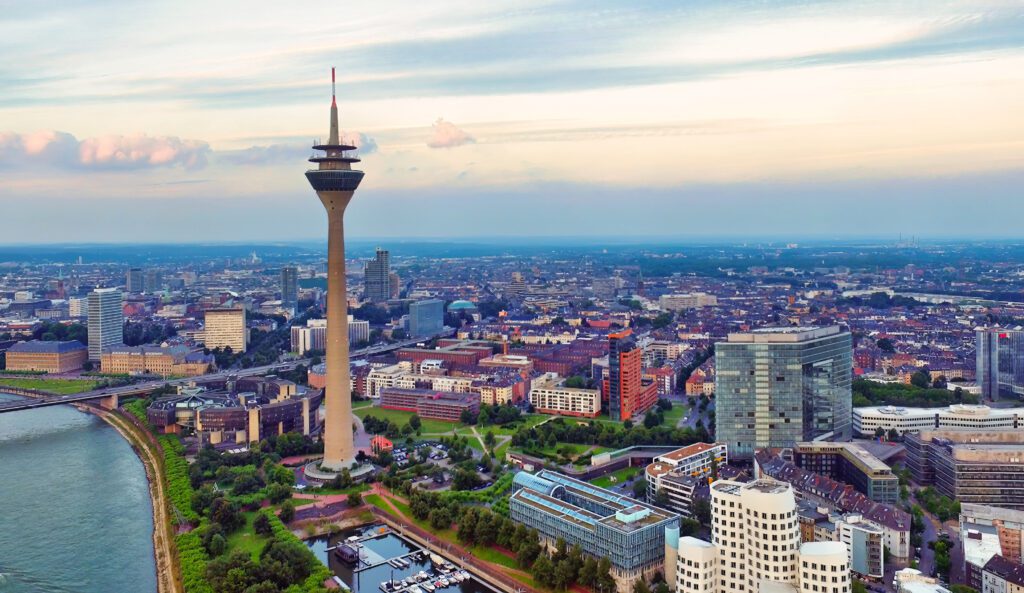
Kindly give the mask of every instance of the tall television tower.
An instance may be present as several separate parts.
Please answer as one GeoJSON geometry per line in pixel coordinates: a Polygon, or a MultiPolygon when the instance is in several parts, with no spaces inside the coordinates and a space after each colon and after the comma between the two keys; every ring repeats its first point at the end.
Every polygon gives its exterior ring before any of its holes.
{"type": "Polygon", "coordinates": [[[324,424],[324,467],[333,470],[351,467],[355,459],[349,362],[349,349],[344,239],[344,212],[364,176],[363,172],[352,169],[351,165],[361,160],[354,155],[355,146],[342,144],[339,138],[338,113],[335,96],[335,74],[332,66],[332,102],[330,112],[330,130],[328,142],[312,146],[314,150],[324,152],[323,156],[315,155],[308,160],[319,165],[316,170],[308,170],[305,175],[325,208],[328,219],[328,263],[326,357],[326,418],[324,424]]]}

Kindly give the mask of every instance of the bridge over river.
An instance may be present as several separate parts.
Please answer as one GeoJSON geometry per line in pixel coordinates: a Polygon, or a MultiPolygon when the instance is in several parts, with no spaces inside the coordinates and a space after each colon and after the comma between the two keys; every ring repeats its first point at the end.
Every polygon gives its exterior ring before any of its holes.
{"type": "MultiPolygon", "coordinates": [[[[237,377],[260,376],[270,373],[294,370],[296,366],[309,363],[309,359],[300,359],[282,363],[232,370],[220,371],[200,376],[166,380],[160,379],[125,386],[104,388],[68,395],[60,395],[38,390],[0,386],[0,392],[24,396],[28,398],[15,401],[0,402],[0,413],[4,413],[50,406],[80,403],[98,403],[102,408],[111,409],[118,407],[120,398],[146,394],[166,384],[174,386],[185,385],[193,381],[207,381],[237,377]]],[[[389,344],[373,346],[350,352],[351,358],[380,354],[410,346],[423,341],[422,338],[389,344]]]]}

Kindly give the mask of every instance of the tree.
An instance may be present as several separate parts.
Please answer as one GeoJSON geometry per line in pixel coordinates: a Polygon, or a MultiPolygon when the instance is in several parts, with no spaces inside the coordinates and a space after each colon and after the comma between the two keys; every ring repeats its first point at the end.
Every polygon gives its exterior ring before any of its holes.
{"type": "Polygon", "coordinates": [[[946,389],[948,384],[947,379],[944,375],[940,375],[936,377],[932,383],[932,387],[938,389],[946,389]]]}
{"type": "Polygon", "coordinates": [[[918,370],[911,375],[910,381],[912,386],[928,389],[931,385],[930,374],[924,370],[918,370]]]}
{"type": "Polygon", "coordinates": [[[573,375],[575,376],[570,377],[565,380],[564,386],[568,388],[586,388],[586,381],[583,377],[578,375],[573,375]]]}
{"type": "Polygon", "coordinates": [[[641,477],[635,480],[632,485],[632,489],[634,498],[640,499],[644,497],[646,493],[647,489],[647,483],[646,479],[641,477]]]}
{"type": "Polygon", "coordinates": [[[711,508],[710,501],[705,498],[697,498],[692,503],[693,516],[704,526],[710,526],[711,522],[711,508]]]}
{"type": "Polygon", "coordinates": [[[451,517],[447,509],[442,507],[443,508],[436,508],[430,511],[428,517],[431,527],[437,530],[446,529],[451,526],[451,517]]]}
{"type": "Polygon", "coordinates": [[[295,514],[295,507],[294,503],[290,499],[283,504],[279,513],[279,517],[283,523],[287,523],[291,522],[294,518],[295,514]]]}
{"type": "Polygon", "coordinates": [[[853,578],[852,583],[852,593],[868,593],[868,590],[866,586],[862,581],[853,578]]]}
{"type": "Polygon", "coordinates": [[[898,432],[895,428],[891,428],[888,432],[888,440],[891,441],[895,441],[899,440],[899,434],[898,432]]]}
{"type": "Polygon", "coordinates": [[[363,502],[362,496],[360,492],[353,492],[347,496],[347,502],[349,507],[355,508],[361,506],[363,502]]]}
{"type": "Polygon", "coordinates": [[[273,532],[269,518],[263,513],[258,513],[253,523],[253,529],[257,534],[268,538],[273,532]]]}
{"type": "Polygon", "coordinates": [[[884,437],[886,433],[885,429],[881,426],[880,426],[878,427],[877,427],[874,433],[875,438],[882,438],[884,437]]]}
{"type": "Polygon", "coordinates": [[[651,591],[645,580],[642,578],[638,578],[635,582],[633,588],[633,593],[651,593],[651,591]]]}
{"type": "Polygon", "coordinates": [[[585,560],[578,573],[577,581],[585,587],[591,587],[596,580],[597,576],[597,560],[591,556],[588,556],[585,560]]]}
{"type": "Polygon", "coordinates": [[[889,338],[882,338],[877,341],[876,344],[881,351],[885,352],[895,352],[895,347],[893,341],[889,338]]]}
{"type": "Polygon", "coordinates": [[[551,561],[547,555],[542,553],[535,561],[531,571],[534,578],[538,583],[544,586],[549,587],[554,584],[554,567],[551,561]]]}
{"type": "Polygon", "coordinates": [[[408,425],[414,430],[420,430],[422,423],[420,416],[414,413],[408,420],[408,425]]]}
{"type": "Polygon", "coordinates": [[[656,489],[656,491],[653,503],[658,506],[667,507],[670,501],[669,497],[667,493],[663,488],[656,489]]]}
{"type": "Polygon", "coordinates": [[[485,445],[489,448],[493,448],[496,442],[496,438],[493,431],[488,430],[484,437],[484,441],[485,445]]]}
{"type": "Polygon", "coordinates": [[[220,532],[211,537],[208,548],[210,555],[215,557],[223,554],[227,547],[227,541],[220,532]]]}

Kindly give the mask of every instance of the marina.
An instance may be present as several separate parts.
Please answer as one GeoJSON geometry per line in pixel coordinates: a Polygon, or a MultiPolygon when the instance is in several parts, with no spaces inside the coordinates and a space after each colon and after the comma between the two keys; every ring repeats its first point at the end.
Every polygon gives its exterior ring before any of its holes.
{"type": "Polygon", "coordinates": [[[310,548],[334,573],[336,582],[355,593],[493,593],[493,589],[480,581],[448,559],[420,548],[384,526],[374,525],[343,532],[338,535],[313,539],[306,542],[310,548]]]}

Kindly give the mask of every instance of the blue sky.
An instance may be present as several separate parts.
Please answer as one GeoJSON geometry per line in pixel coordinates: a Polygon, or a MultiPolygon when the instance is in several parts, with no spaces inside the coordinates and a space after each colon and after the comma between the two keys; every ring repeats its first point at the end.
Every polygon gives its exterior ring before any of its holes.
{"type": "Polygon", "coordinates": [[[338,67],[342,129],[363,152],[366,177],[347,215],[349,237],[578,236],[837,236],[914,234],[931,236],[1020,237],[1024,206],[1024,5],[1019,2],[533,2],[326,2],[320,3],[83,1],[54,3],[44,10],[29,2],[3,4],[0,16],[0,205],[5,223],[3,242],[78,241],[317,239],[327,231],[320,206],[302,176],[312,139],[326,135],[330,66],[338,67]]]}

